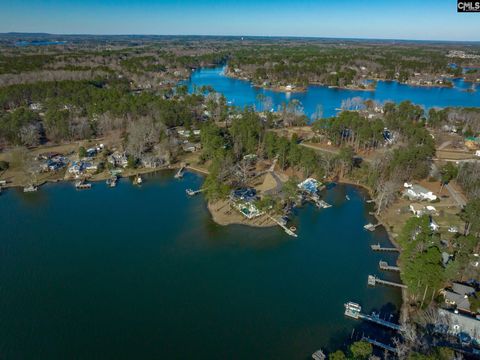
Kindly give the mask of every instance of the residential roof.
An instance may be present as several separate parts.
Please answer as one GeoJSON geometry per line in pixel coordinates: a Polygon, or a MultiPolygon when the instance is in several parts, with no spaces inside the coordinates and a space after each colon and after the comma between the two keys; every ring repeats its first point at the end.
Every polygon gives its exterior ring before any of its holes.
{"type": "Polygon", "coordinates": [[[461,295],[457,293],[448,290],[444,292],[444,294],[446,302],[452,303],[456,305],[459,310],[463,310],[470,311],[470,304],[468,299],[465,295],[461,295]]]}
{"type": "Polygon", "coordinates": [[[457,335],[462,332],[467,334],[474,338],[478,341],[480,341],[480,322],[478,319],[459,314],[454,313],[443,309],[439,309],[438,312],[440,316],[448,325],[450,333],[457,335]]]}
{"type": "Polygon", "coordinates": [[[453,291],[458,294],[463,295],[469,295],[475,293],[475,289],[473,287],[461,284],[462,283],[453,283],[452,288],[453,291]]]}

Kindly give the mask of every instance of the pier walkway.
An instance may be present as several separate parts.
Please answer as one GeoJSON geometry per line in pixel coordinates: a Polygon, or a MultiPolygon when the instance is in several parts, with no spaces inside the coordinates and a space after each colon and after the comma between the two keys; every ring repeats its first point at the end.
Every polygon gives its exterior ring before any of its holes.
{"type": "Polygon", "coordinates": [[[378,341],[367,337],[364,337],[361,339],[373,345],[388,351],[396,354],[397,353],[397,349],[391,346],[378,341]]]}
{"type": "Polygon", "coordinates": [[[374,313],[370,315],[365,314],[361,312],[361,306],[357,304],[352,302],[348,302],[345,306],[345,316],[355,319],[360,319],[372,322],[377,324],[399,332],[403,331],[403,327],[400,325],[386,320],[381,318],[376,314],[374,313]]]}
{"type": "Polygon", "coordinates": [[[368,278],[368,285],[370,286],[374,286],[378,283],[379,284],[385,285],[402,288],[407,288],[407,286],[403,284],[389,281],[380,279],[374,275],[369,275],[368,278]]]}
{"type": "Polygon", "coordinates": [[[371,249],[374,251],[392,252],[398,252],[399,250],[397,248],[393,247],[383,247],[379,244],[373,244],[372,246],[371,244],[371,249]]]}
{"type": "Polygon", "coordinates": [[[390,271],[400,272],[400,268],[396,266],[392,266],[390,265],[385,261],[381,260],[379,263],[379,267],[381,270],[390,271]]]}

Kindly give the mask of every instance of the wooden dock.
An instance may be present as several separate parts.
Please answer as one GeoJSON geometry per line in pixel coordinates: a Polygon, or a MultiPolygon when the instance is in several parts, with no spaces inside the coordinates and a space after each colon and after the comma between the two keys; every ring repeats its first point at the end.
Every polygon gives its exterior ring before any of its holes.
{"type": "Polygon", "coordinates": [[[345,316],[358,320],[359,319],[369,321],[382,326],[397,331],[402,331],[405,329],[401,325],[388,321],[384,319],[380,318],[380,316],[375,313],[368,315],[361,312],[361,306],[357,304],[352,302],[348,302],[345,306],[345,316]]]}
{"type": "Polygon", "coordinates": [[[391,271],[400,272],[400,268],[396,266],[392,266],[390,265],[385,261],[381,260],[380,262],[379,260],[379,266],[380,270],[389,271],[391,271]]]}
{"type": "Polygon", "coordinates": [[[185,166],[181,166],[179,170],[177,172],[174,177],[177,179],[183,178],[183,174],[185,169],[185,166]]]}
{"type": "Polygon", "coordinates": [[[375,225],[371,223],[364,225],[364,229],[365,229],[372,232],[375,231],[376,228],[382,224],[379,223],[375,224],[375,225]]]}
{"type": "Polygon", "coordinates": [[[204,189],[195,190],[195,191],[191,189],[186,189],[186,194],[189,196],[194,196],[202,192],[203,190],[204,189]]]}
{"type": "Polygon", "coordinates": [[[277,224],[289,235],[294,237],[298,237],[298,236],[295,232],[291,230],[281,223],[278,220],[267,214],[268,218],[269,218],[277,224]]]}
{"type": "Polygon", "coordinates": [[[393,247],[383,247],[379,244],[373,244],[372,246],[371,244],[371,249],[374,251],[392,252],[398,252],[399,250],[397,248],[393,247]]]}
{"type": "Polygon", "coordinates": [[[385,285],[390,286],[401,288],[407,288],[407,286],[403,284],[389,281],[383,280],[378,278],[374,275],[369,275],[368,278],[368,285],[370,286],[374,286],[377,284],[385,285]]]}

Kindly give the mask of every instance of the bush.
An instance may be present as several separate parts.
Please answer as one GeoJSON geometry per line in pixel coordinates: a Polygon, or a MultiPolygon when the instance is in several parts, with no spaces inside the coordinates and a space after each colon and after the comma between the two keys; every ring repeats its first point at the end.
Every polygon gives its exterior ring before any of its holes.
{"type": "Polygon", "coordinates": [[[79,155],[80,158],[84,158],[87,157],[87,153],[85,147],[81,146],[78,151],[79,155]]]}
{"type": "Polygon", "coordinates": [[[0,171],[4,171],[8,169],[9,167],[9,163],[5,161],[0,161],[0,171]]]}

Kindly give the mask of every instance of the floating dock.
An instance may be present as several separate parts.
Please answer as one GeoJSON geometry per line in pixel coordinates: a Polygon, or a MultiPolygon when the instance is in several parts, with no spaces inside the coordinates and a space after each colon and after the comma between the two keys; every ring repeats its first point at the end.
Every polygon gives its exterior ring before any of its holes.
{"type": "Polygon", "coordinates": [[[345,307],[345,316],[358,320],[359,319],[369,321],[382,326],[396,331],[400,331],[400,332],[404,330],[402,326],[398,324],[388,321],[379,317],[377,314],[373,313],[370,315],[365,314],[361,312],[362,308],[359,304],[353,302],[349,302],[344,305],[345,307]]]}
{"type": "Polygon", "coordinates": [[[378,278],[374,275],[369,275],[368,278],[368,285],[370,286],[374,286],[377,284],[385,285],[390,286],[401,288],[407,288],[407,286],[403,284],[389,281],[383,280],[378,278]]]}
{"type": "Polygon", "coordinates": [[[382,270],[387,271],[391,271],[400,272],[400,268],[396,266],[392,266],[390,265],[385,261],[381,260],[380,262],[379,260],[379,268],[382,270]]]}
{"type": "Polygon", "coordinates": [[[398,252],[399,250],[397,248],[393,247],[383,247],[379,244],[373,244],[372,246],[371,244],[371,249],[374,251],[392,252],[398,252]]]}

